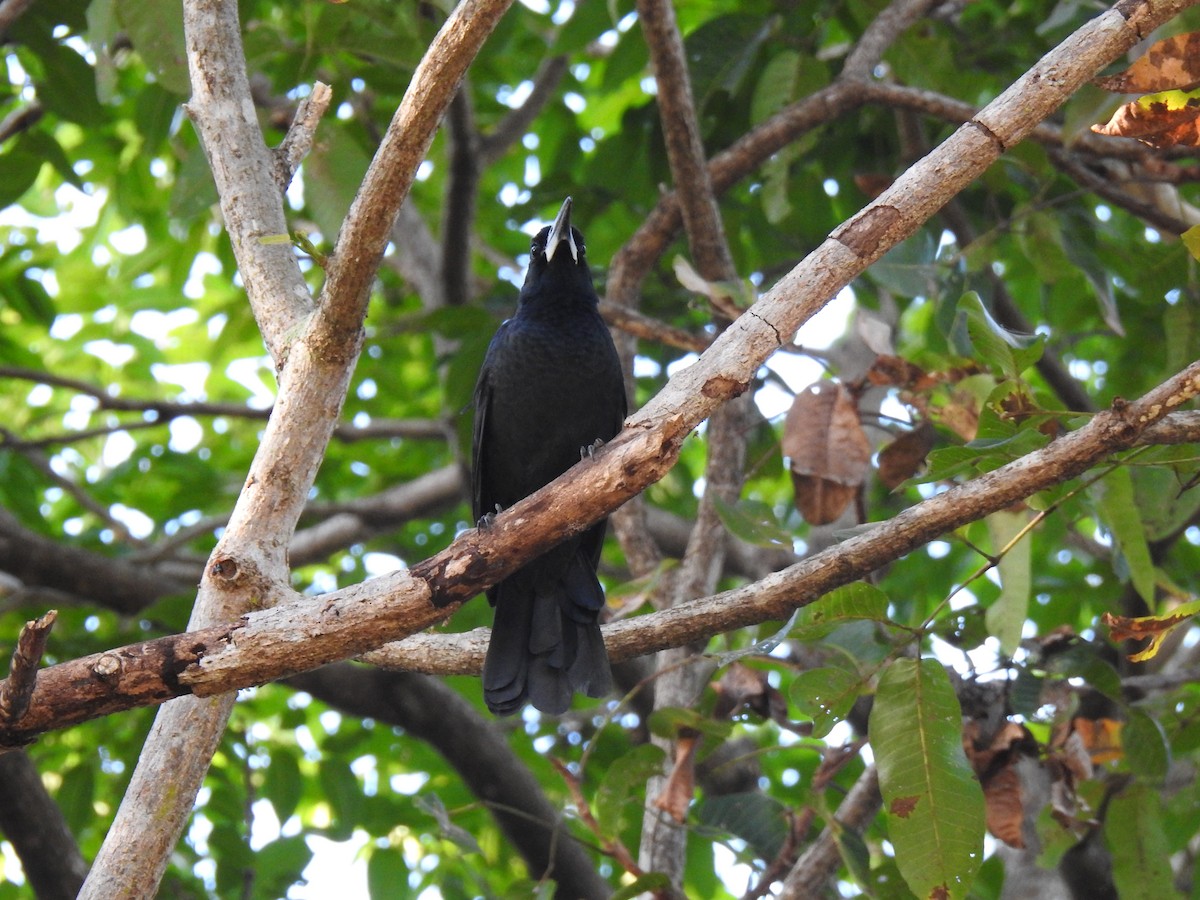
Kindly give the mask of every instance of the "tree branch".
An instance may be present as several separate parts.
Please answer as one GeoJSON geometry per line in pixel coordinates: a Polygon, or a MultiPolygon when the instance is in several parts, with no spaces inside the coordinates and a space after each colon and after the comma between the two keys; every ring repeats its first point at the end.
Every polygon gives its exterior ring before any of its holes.
{"type": "MultiPolygon", "coordinates": [[[[132,645],[49,667],[41,672],[28,713],[0,732],[0,746],[21,745],[43,731],[188,693],[207,696],[276,680],[356,655],[437,623],[465,601],[565,536],[601,517],[616,488],[608,473],[619,482],[641,435],[628,431],[590,460],[499,515],[488,532],[468,531],[443,552],[413,567],[319,597],[248,613],[237,622],[132,645]]],[[[1163,418],[1200,394],[1199,361],[1134,402],[1120,402],[1044,448],[915,505],[890,520],[755,583],[686,604],[605,626],[605,640],[614,661],[682,645],[741,627],[788,618],[794,610],[909,553],[941,535],[1078,475],[1112,455],[1155,435],[1163,418]]],[[[430,662],[426,670],[441,674],[478,673],[486,644],[486,631],[479,629],[453,641],[470,651],[450,655],[445,636],[421,635],[403,643],[408,662],[414,651],[430,662]]],[[[1161,427],[1171,440],[1186,437],[1179,422],[1168,419],[1161,427]]],[[[1200,413],[1189,413],[1190,442],[1200,439],[1200,413]]],[[[390,647],[368,657],[371,661],[396,663],[390,647]]]]}
{"type": "MultiPolygon", "coordinates": [[[[211,556],[189,625],[198,629],[231,619],[251,606],[270,605],[292,596],[286,550],[341,408],[360,348],[367,298],[393,220],[463,72],[510,1],[466,0],[451,14],[420,64],[339,236],[320,302],[315,308],[290,246],[263,239],[287,233],[279,190],[273,182],[271,160],[255,118],[240,35],[236,0],[191,0],[184,9],[185,37],[194,94],[190,109],[209,154],[226,223],[255,316],[279,373],[280,393],[228,527],[211,556]]],[[[156,889],[231,710],[234,694],[213,700],[187,699],[160,711],[116,819],[80,896],[87,898],[150,896],[156,889]]]]}
{"type": "Polygon", "coordinates": [[[544,60],[533,78],[533,88],[523,104],[505,115],[494,127],[490,133],[481,136],[479,140],[479,161],[481,166],[485,167],[499,160],[511,146],[522,138],[546,104],[554,95],[563,77],[567,72],[569,62],[567,56],[559,55],[544,60]]]}
{"type": "MultiPolygon", "coordinates": [[[[702,277],[710,281],[734,281],[737,275],[729,249],[709,175],[690,84],[684,47],[670,0],[638,0],[637,9],[655,72],[660,119],[690,252],[702,277]]],[[[709,419],[706,485],[682,562],[669,581],[670,590],[661,595],[665,605],[677,606],[712,592],[724,564],[724,527],[717,513],[717,502],[734,503],[740,493],[745,456],[745,410],[752,397],[747,393],[717,408],[709,419]]],[[[647,781],[639,863],[644,870],[666,873],[676,891],[681,890],[686,857],[687,830],[659,807],[663,792],[668,789],[668,777],[656,774],[647,781]]],[[[655,708],[691,707],[710,675],[711,665],[681,665],[697,650],[685,647],[660,653],[656,665],[661,674],[655,682],[655,708]]],[[[674,741],[654,734],[652,741],[674,757],[674,741]]],[[[724,325],[732,310],[716,309],[718,325],[724,325]]]]}
{"type": "Polygon", "coordinates": [[[58,806],[48,792],[31,758],[23,750],[0,755],[0,829],[12,844],[21,862],[28,884],[39,900],[75,900],[88,871],[88,865],[58,806]]]}
{"type": "Polygon", "coordinates": [[[513,0],[462,0],[443,26],[414,73],[412,81],[372,161],[339,234],[322,293],[322,298],[344,298],[345,308],[330,316],[326,329],[329,335],[358,333],[365,312],[367,299],[392,227],[442,117],[453,98],[469,64],[513,0]]]}
{"type": "MultiPolygon", "coordinates": [[[[418,631],[550,545],[584,529],[666,472],[688,432],[723,400],[747,386],[764,359],[815,308],[907,234],[1021,136],[1096,69],[1137,41],[1140,31],[1165,20],[1181,6],[1176,1],[1144,3],[1130,11],[1134,26],[1115,10],[1093,19],[979,115],[979,123],[965,126],[795,268],[716,340],[696,364],[676,374],[659,395],[630,419],[623,433],[595,456],[533,496],[501,514],[486,534],[468,531],[447,550],[411,569],[314,599],[247,614],[239,622],[188,635],[198,649],[210,638],[222,646],[195,665],[174,668],[179,689],[203,693],[232,690],[240,685],[230,674],[276,677],[359,651],[386,638],[418,631]],[[294,634],[304,634],[304,654],[291,669],[278,663],[274,673],[244,665],[246,654],[280,653],[280,641],[295,658],[294,634]],[[951,168],[943,161],[957,149],[961,162],[951,168]],[[374,632],[366,639],[345,639],[366,627],[374,632]]],[[[1133,403],[1122,404],[1035,453],[920,504],[879,527],[753,586],[608,627],[616,648],[637,646],[640,652],[697,639],[718,630],[785,616],[795,606],[914,548],[935,535],[1079,473],[1112,452],[1133,445],[1152,424],[1200,391],[1199,363],[1133,403]],[[794,579],[805,576],[805,595],[798,595],[794,579]],[[654,630],[647,645],[635,632],[654,630]]],[[[43,671],[30,715],[37,713],[38,692],[57,667],[43,671]]],[[[212,575],[229,577],[218,558],[212,575]]]]}
{"type": "Polygon", "coordinates": [[[472,273],[471,256],[480,172],[479,143],[468,86],[464,80],[449,106],[446,117],[446,132],[448,148],[448,168],[442,218],[441,253],[441,280],[443,287],[443,301],[450,306],[465,306],[471,298],[472,273]]]}
{"type": "Polygon", "coordinates": [[[513,751],[503,733],[457,692],[434,679],[410,673],[393,673],[342,664],[291,678],[288,683],[345,712],[402,728],[410,736],[428,742],[451,764],[474,795],[483,801],[508,839],[524,859],[531,878],[550,877],[558,883],[558,898],[607,898],[612,890],[596,871],[592,860],[568,831],[560,810],[547,799],[542,787],[513,751]]]}
{"type": "Polygon", "coordinates": [[[874,766],[870,766],[863,773],[838,807],[835,818],[838,824],[836,832],[833,826],[824,829],[818,839],[809,846],[790,871],[778,896],[782,900],[814,900],[826,896],[826,887],[842,865],[842,859],[837,831],[850,830],[860,835],[876,816],[882,806],[877,773],[874,766]]]}
{"type": "Polygon", "coordinates": [[[0,721],[11,722],[23,715],[28,708],[36,682],[38,670],[50,632],[57,618],[57,611],[51,610],[35,620],[26,622],[19,635],[11,659],[9,676],[0,685],[0,721]]]}

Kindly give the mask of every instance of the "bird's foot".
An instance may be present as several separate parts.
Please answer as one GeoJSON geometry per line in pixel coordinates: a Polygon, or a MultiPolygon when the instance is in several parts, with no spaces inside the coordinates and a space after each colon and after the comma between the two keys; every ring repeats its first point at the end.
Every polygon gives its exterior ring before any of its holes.
{"type": "Polygon", "coordinates": [[[495,504],[495,512],[489,512],[480,517],[477,523],[478,528],[485,531],[491,528],[497,515],[503,510],[500,504],[495,504]]]}
{"type": "Polygon", "coordinates": [[[593,458],[595,454],[605,443],[603,439],[597,438],[592,444],[584,446],[580,448],[580,461],[593,458]]]}

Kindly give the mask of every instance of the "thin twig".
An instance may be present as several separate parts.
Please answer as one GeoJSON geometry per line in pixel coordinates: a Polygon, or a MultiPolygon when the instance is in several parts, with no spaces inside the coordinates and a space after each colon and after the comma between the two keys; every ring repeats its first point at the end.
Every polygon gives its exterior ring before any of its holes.
{"type": "Polygon", "coordinates": [[[8,723],[19,719],[28,709],[36,683],[39,666],[52,628],[57,618],[57,610],[50,610],[37,619],[26,622],[20,633],[12,656],[9,677],[0,684],[0,721],[8,723]]]}
{"type": "Polygon", "coordinates": [[[332,98],[332,88],[321,82],[315,82],[309,95],[301,101],[294,118],[282,142],[273,152],[276,168],[276,183],[281,192],[285,192],[301,162],[311,149],[319,122],[327,110],[332,98]]]}

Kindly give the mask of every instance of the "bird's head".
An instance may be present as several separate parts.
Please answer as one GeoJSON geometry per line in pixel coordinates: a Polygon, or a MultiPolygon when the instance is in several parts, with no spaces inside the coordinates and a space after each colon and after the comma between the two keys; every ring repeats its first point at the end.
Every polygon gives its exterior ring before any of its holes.
{"type": "Polygon", "coordinates": [[[569,196],[564,202],[552,225],[542,229],[533,237],[531,244],[531,266],[546,266],[559,259],[569,266],[587,266],[584,261],[586,250],[582,233],[570,224],[570,215],[573,202],[569,196]]]}
{"type": "Polygon", "coordinates": [[[569,223],[573,201],[568,197],[564,202],[552,225],[540,230],[532,239],[529,266],[521,293],[520,302],[522,308],[533,309],[574,308],[573,300],[594,306],[598,301],[587,261],[583,234],[569,223]]]}

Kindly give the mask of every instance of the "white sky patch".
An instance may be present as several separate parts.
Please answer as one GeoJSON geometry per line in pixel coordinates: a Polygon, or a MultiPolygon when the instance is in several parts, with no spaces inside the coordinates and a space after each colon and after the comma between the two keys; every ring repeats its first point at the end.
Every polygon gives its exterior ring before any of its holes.
{"type": "Polygon", "coordinates": [[[27,395],[26,404],[31,407],[40,407],[48,405],[53,398],[53,389],[47,385],[41,384],[33,386],[27,395]]]}
{"type": "Polygon", "coordinates": [[[268,800],[260,799],[253,803],[251,808],[252,818],[250,840],[250,846],[253,851],[257,852],[280,836],[281,826],[273,806],[268,800]]]}
{"type": "Polygon", "coordinates": [[[497,93],[497,100],[514,109],[521,107],[532,93],[534,85],[532,81],[526,80],[513,87],[503,87],[497,93]]]}
{"type": "Polygon", "coordinates": [[[149,309],[139,310],[133,314],[129,327],[136,333],[153,341],[158,348],[164,349],[176,343],[169,338],[170,333],[176,329],[196,322],[200,315],[192,308],[181,308],[166,313],[149,309]]]}
{"type": "Polygon", "coordinates": [[[73,313],[57,315],[50,329],[50,338],[57,340],[68,340],[76,335],[83,328],[84,322],[82,315],[73,313]]]}
{"type": "Polygon", "coordinates": [[[136,442],[127,432],[117,431],[107,437],[101,456],[101,463],[106,468],[111,469],[124,463],[131,455],[136,448],[136,442]]]}
{"type": "Polygon", "coordinates": [[[133,255],[141,252],[146,249],[147,241],[145,232],[141,225],[136,224],[112,233],[108,238],[109,244],[119,253],[125,255],[133,255]]]}
{"type": "Polygon", "coordinates": [[[336,842],[317,835],[308,836],[305,841],[313,852],[313,859],[303,872],[306,884],[293,886],[286,895],[290,900],[325,900],[334,896],[340,900],[370,900],[367,881],[367,861],[361,850],[368,844],[368,837],[364,831],[356,830],[351,838],[343,842],[336,842]]]}
{"type": "Polygon", "coordinates": [[[169,425],[170,437],[168,446],[172,451],[183,454],[189,453],[197,447],[203,439],[204,433],[203,429],[197,420],[189,416],[172,419],[169,425]]]}
{"type": "Polygon", "coordinates": [[[380,552],[369,552],[364,554],[362,560],[364,569],[368,577],[375,577],[393,572],[404,567],[404,563],[402,559],[394,555],[380,552]]]}
{"type": "Polygon", "coordinates": [[[257,408],[267,408],[273,405],[275,398],[275,391],[268,388],[262,377],[262,373],[271,371],[264,357],[235,360],[226,367],[225,374],[233,381],[244,387],[251,392],[252,396],[248,402],[250,406],[257,408]]]}
{"type": "Polygon", "coordinates": [[[192,363],[170,364],[156,363],[151,365],[150,369],[156,383],[178,385],[184,390],[176,399],[182,401],[198,401],[206,398],[203,386],[210,370],[209,363],[196,362],[192,363]]]}
{"type": "Polygon", "coordinates": [[[564,0],[553,14],[551,18],[552,22],[557,25],[565,24],[575,12],[576,6],[574,0],[564,0]]]}
{"type": "Polygon", "coordinates": [[[116,368],[122,367],[133,359],[136,352],[132,346],[117,344],[107,338],[88,342],[84,344],[84,351],[98,358],[104,362],[116,368]]]}
{"type": "MultiPolygon", "coordinates": [[[[213,254],[205,251],[198,254],[194,260],[184,287],[184,294],[190,299],[198,299],[204,295],[204,277],[210,275],[221,275],[223,270],[219,258],[213,254]]],[[[294,179],[293,184],[297,183],[299,179],[294,179]]]]}
{"type": "Polygon", "coordinates": [[[60,253],[66,254],[78,247],[82,240],[81,230],[95,225],[102,207],[107,199],[107,192],[99,188],[91,194],[84,193],[70,185],[63,185],[55,191],[55,202],[61,211],[59,215],[51,217],[36,217],[15,203],[0,211],[0,225],[37,229],[37,243],[44,245],[54,244],[60,253]]]}
{"type": "Polygon", "coordinates": [[[733,851],[727,846],[721,843],[713,843],[713,861],[714,869],[729,892],[734,896],[742,896],[753,884],[757,872],[751,867],[738,861],[733,851]]]}
{"type": "Polygon", "coordinates": [[[155,525],[154,521],[139,510],[120,504],[115,504],[109,508],[109,513],[114,519],[123,524],[134,538],[141,539],[147,538],[153,533],[155,525]]]}

